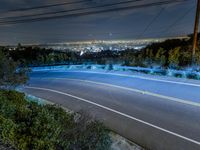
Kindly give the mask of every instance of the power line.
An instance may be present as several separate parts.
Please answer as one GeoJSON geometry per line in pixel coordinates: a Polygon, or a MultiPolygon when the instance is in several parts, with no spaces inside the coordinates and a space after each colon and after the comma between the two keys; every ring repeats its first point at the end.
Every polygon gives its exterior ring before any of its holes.
{"type": "Polygon", "coordinates": [[[165,9],[166,8],[161,8],[161,9],[158,13],[151,21],[146,27],[143,31],[139,36],[138,38],[141,38],[151,26],[154,22],[158,19],[165,9]]]}
{"type": "Polygon", "coordinates": [[[96,8],[100,8],[103,7],[101,8],[112,6],[123,4],[127,4],[140,1],[145,1],[143,0],[128,0],[130,1],[125,1],[112,4],[107,4],[98,6],[83,8],[74,9],[59,11],[50,12],[46,13],[42,13],[30,15],[26,15],[13,17],[8,17],[0,18],[1,19],[17,19],[23,17],[21,18],[26,17],[34,17],[48,15],[50,15],[54,14],[52,15],[63,13],[77,11],[92,9],[96,8]]]}
{"type": "Polygon", "coordinates": [[[179,23],[182,19],[186,18],[184,17],[186,16],[192,11],[193,11],[195,6],[194,6],[190,8],[184,13],[184,14],[179,17],[171,24],[164,30],[161,32],[165,33],[168,32],[171,28],[178,24],[178,21],[179,23]]]}
{"type": "MultiPolygon", "coordinates": [[[[76,17],[88,15],[104,13],[108,12],[112,12],[122,10],[126,10],[135,9],[151,7],[156,6],[165,5],[175,3],[189,1],[187,0],[166,0],[168,1],[157,2],[145,4],[129,6],[115,8],[111,8],[106,10],[100,10],[84,12],[68,14],[61,15],[57,16],[53,15],[53,16],[42,17],[26,19],[16,20],[5,21],[1,21],[0,24],[1,25],[16,24],[21,23],[34,22],[47,20],[63,18],[72,17],[76,17]]],[[[106,7],[105,5],[104,7],[106,7]]],[[[57,13],[59,13],[58,11],[57,13]]],[[[63,11],[62,12],[63,14],[63,11]]]]}
{"type": "Polygon", "coordinates": [[[49,8],[59,6],[69,5],[82,3],[86,3],[89,1],[83,0],[79,0],[81,1],[69,2],[65,2],[61,3],[51,4],[39,6],[31,7],[23,8],[8,10],[0,13],[18,12],[21,11],[38,10],[37,9],[49,8]]]}
{"type": "Polygon", "coordinates": [[[48,15],[53,15],[57,14],[70,12],[77,11],[81,11],[90,9],[99,8],[109,7],[112,6],[124,4],[127,4],[140,1],[145,1],[143,0],[127,0],[129,1],[124,1],[120,2],[107,4],[95,6],[83,8],[79,8],[67,10],[58,11],[43,13],[41,13],[29,15],[16,16],[12,17],[2,17],[0,18],[1,20],[3,19],[7,20],[8,19],[15,19],[27,17],[36,17],[48,15]]]}

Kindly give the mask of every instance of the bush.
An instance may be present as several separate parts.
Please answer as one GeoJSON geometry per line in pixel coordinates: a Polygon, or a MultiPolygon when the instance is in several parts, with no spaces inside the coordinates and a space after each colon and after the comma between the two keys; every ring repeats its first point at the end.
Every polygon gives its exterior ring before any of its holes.
{"type": "Polygon", "coordinates": [[[163,76],[167,75],[167,71],[165,70],[156,70],[152,73],[159,75],[165,75],[163,76]]]}
{"type": "Polygon", "coordinates": [[[141,73],[148,74],[152,71],[149,70],[140,70],[141,73]]]}
{"type": "Polygon", "coordinates": [[[0,90],[0,138],[5,144],[9,143],[10,144],[17,149],[21,150],[34,149],[49,149],[47,150],[64,149],[68,150],[71,149],[100,150],[109,149],[111,142],[110,143],[109,131],[100,123],[96,121],[88,121],[88,118],[83,119],[75,120],[74,114],[70,114],[66,112],[58,106],[48,105],[39,105],[34,102],[29,102],[24,99],[24,94],[14,91],[8,91],[0,90]]]}
{"type": "Polygon", "coordinates": [[[18,68],[19,64],[15,62],[0,49],[0,86],[10,87],[15,86],[22,84],[25,84],[28,79],[27,75],[28,69],[22,68],[18,68]]]}
{"type": "Polygon", "coordinates": [[[183,76],[183,74],[181,73],[174,73],[173,75],[178,78],[182,78],[183,76]]]}
{"type": "Polygon", "coordinates": [[[111,141],[108,134],[109,131],[103,126],[104,125],[98,122],[92,122],[92,123],[88,125],[85,131],[87,132],[85,133],[84,131],[82,135],[83,135],[83,143],[87,143],[82,145],[84,146],[85,148],[83,149],[91,150],[95,149],[96,150],[108,150],[110,145],[111,141]]]}
{"type": "Polygon", "coordinates": [[[85,67],[88,69],[89,69],[93,68],[90,66],[85,67]]]}
{"type": "Polygon", "coordinates": [[[193,73],[189,73],[186,75],[188,79],[197,79],[198,81],[199,77],[197,74],[193,73]]]}
{"type": "Polygon", "coordinates": [[[109,69],[109,71],[113,70],[113,65],[111,64],[109,64],[107,68],[108,71],[109,69]]]}
{"type": "Polygon", "coordinates": [[[14,145],[14,140],[15,142],[14,138],[16,129],[16,125],[12,120],[4,118],[4,117],[0,115],[0,134],[1,132],[0,136],[0,140],[1,138],[2,140],[5,144],[10,144],[14,145]]]}

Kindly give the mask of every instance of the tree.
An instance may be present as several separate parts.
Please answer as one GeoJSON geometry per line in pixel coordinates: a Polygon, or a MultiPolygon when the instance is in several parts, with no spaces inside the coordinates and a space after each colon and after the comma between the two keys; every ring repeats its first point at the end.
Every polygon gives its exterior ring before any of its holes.
{"type": "Polygon", "coordinates": [[[200,65],[200,50],[199,48],[196,52],[196,61],[197,65],[200,65]]]}
{"type": "Polygon", "coordinates": [[[0,86],[5,86],[7,87],[12,86],[16,86],[20,84],[25,84],[28,78],[26,72],[27,74],[27,69],[22,68],[18,68],[18,63],[14,62],[10,57],[6,56],[4,52],[1,49],[0,51],[0,86]]]}
{"type": "Polygon", "coordinates": [[[159,49],[156,54],[155,59],[156,59],[156,63],[157,63],[162,66],[164,66],[166,62],[165,51],[163,48],[159,48],[159,49]]]}
{"type": "MultiPolygon", "coordinates": [[[[181,61],[179,62],[179,66],[190,66],[191,65],[192,55],[191,51],[187,50],[191,48],[185,48],[187,49],[182,49],[181,53],[180,51],[180,55],[181,61]]],[[[197,52],[198,54],[198,51],[197,52]]]]}
{"type": "Polygon", "coordinates": [[[146,57],[145,55],[147,63],[149,66],[152,66],[153,62],[153,56],[154,58],[153,54],[153,50],[151,49],[147,49],[146,52],[146,57]]]}
{"type": "Polygon", "coordinates": [[[179,64],[180,52],[180,47],[177,47],[169,51],[169,61],[168,59],[170,67],[175,68],[177,68],[179,64]]]}
{"type": "Polygon", "coordinates": [[[18,43],[17,48],[17,50],[21,50],[22,46],[21,43],[18,43]]]}

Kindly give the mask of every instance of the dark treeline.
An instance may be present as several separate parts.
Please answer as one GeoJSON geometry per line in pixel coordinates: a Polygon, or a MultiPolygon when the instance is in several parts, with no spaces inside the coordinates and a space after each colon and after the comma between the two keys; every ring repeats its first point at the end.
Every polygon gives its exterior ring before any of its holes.
{"type": "MultiPolygon", "coordinates": [[[[5,51],[9,52],[10,57],[14,60],[20,62],[20,64],[27,66],[41,66],[48,65],[71,64],[76,64],[91,63],[104,64],[121,63],[122,65],[129,66],[153,67],[180,69],[191,65],[192,55],[192,42],[193,40],[190,35],[189,38],[183,39],[170,39],[163,42],[151,44],[140,50],[130,49],[123,51],[114,51],[106,50],[99,52],[86,52],[82,55],[80,55],[80,52],[70,51],[56,51],[52,49],[48,49],[37,47],[24,47],[19,44],[15,50],[9,50],[5,47],[1,48],[5,51]]],[[[196,62],[198,66],[200,63],[200,50],[197,48],[196,57],[196,62]]]]}
{"type": "MultiPolygon", "coordinates": [[[[154,43],[148,46],[141,50],[136,58],[138,58],[138,57],[142,59],[141,62],[143,62],[143,65],[148,66],[158,66],[163,68],[167,68],[182,69],[180,68],[191,66],[192,62],[192,46],[193,40],[192,35],[189,35],[188,38],[182,39],[170,39],[163,42],[158,43],[154,43]]],[[[199,65],[200,63],[200,51],[198,48],[196,51],[196,56],[195,61],[196,59],[196,64],[199,65]]]]}
{"type": "Polygon", "coordinates": [[[76,53],[70,53],[58,51],[54,51],[53,49],[48,49],[37,47],[22,47],[21,45],[17,45],[19,46],[14,50],[9,51],[9,55],[11,56],[14,61],[16,61],[20,62],[21,65],[30,66],[48,65],[57,64],[68,61],[71,61],[72,58],[77,58],[76,53]]]}
{"type": "Polygon", "coordinates": [[[99,52],[87,52],[80,56],[80,52],[74,51],[59,51],[51,49],[42,48],[38,47],[26,46],[21,46],[21,44],[19,44],[17,48],[13,50],[9,50],[9,48],[7,47],[1,47],[1,49],[15,61],[20,63],[23,66],[43,66],[50,65],[69,64],[75,64],[90,63],[105,64],[109,62],[110,63],[118,61],[121,54],[121,52],[107,50],[99,52]]]}

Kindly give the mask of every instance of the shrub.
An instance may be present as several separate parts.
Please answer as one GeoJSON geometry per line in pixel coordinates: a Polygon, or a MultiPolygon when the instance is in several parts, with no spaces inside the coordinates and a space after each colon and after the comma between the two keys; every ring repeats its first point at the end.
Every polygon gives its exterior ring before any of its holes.
{"type": "Polygon", "coordinates": [[[89,69],[93,68],[90,66],[85,67],[88,69],[89,69]]]}
{"type": "Polygon", "coordinates": [[[140,70],[141,73],[149,74],[151,71],[149,70],[140,70]]]}
{"type": "Polygon", "coordinates": [[[65,111],[57,105],[39,105],[34,102],[29,102],[24,98],[24,94],[14,91],[8,91],[0,90],[0,138],[4,143],[8,143],[17,149],[21,150],[32,149],[46,149],[50,150],[59,149],[75,149],[100,150],[109,149],[110,145],[110,141],[109,132],[102,124],[96,121],[92,121],[83,115],[78,121],[74,119],[74,114],[70,114],[65,111]]]}
{"type": "Polygon", "coordinates": [[[108,69],[109,71],[113,70],[113,65],[111,64],[108,65],[108,69]]]}
{"type": "Polygon", "coordinates": [[[167,75],[167,71],[165,70],[156,70],[155,69],[154,74],[161,75],[167,75]]]}
{"type": "Polygon", "coordinates": [[[7,119],[0,115],[0,137],[5,144],[9,144],[14,145],[15,139],[16,124],[10,119],[7,119]]]}
{"type": "Polygon", "coordinates": [[[189,73],[186,75],[188,79],[199,79],[199,76],[195,73],[189,73]]]}
{"type": "Polygon", "coordinates": [[[97,122],[93,122],[91,123],[87,126],[87,127],[85,131],[87,132],[85,133],[84,131],[82,135],[83,135],[82,139],[83,141],[83,145],[85,148],[83,149],[92,150],[108,150],[110,146],[111,142],[110,138],[109,137],[109,131],[104,127],[102,123],[97,122]]]}
{"type": "Polygon", "coordinates": [[[0,86],[4,86],[9,87],[16,86],[20,84],[25,84],[28,78],[26,74],[27,74],[27,70],[24,68],[18,68],[19,64],[15,62],[10,58],[0,49],[0,86]]]}
{"type": "Polygon", "coordinates": [[[174,73],[173,75],[178,78],[182,78],[183,76],[183,74],[181,73],[174,73]]]}

